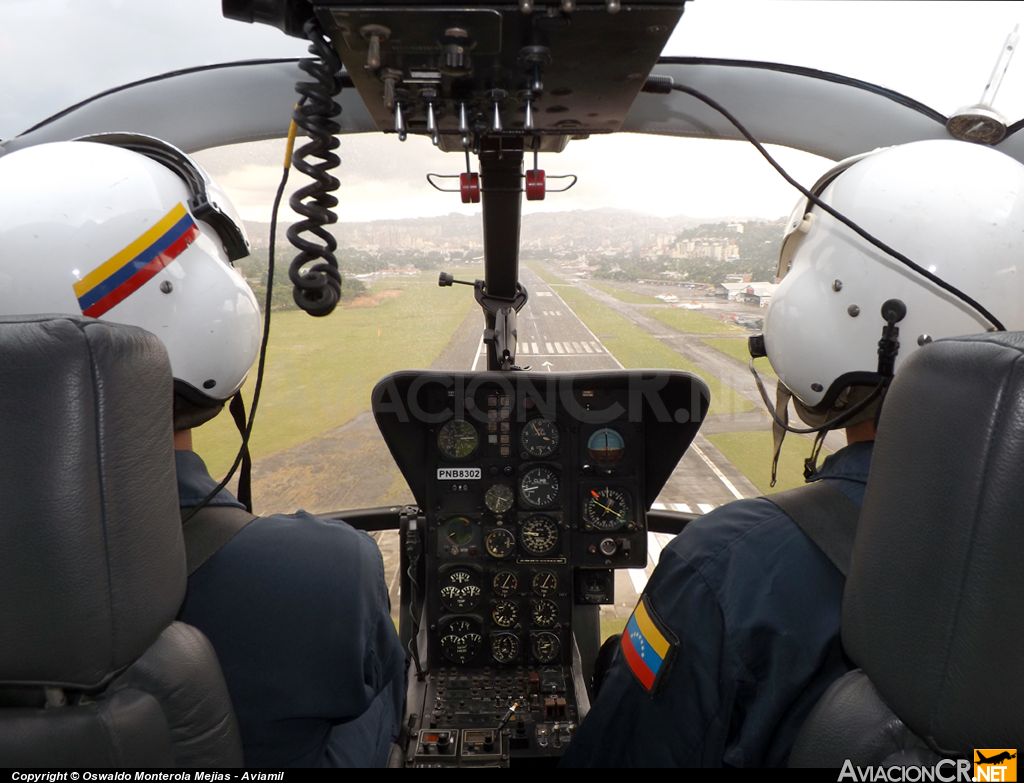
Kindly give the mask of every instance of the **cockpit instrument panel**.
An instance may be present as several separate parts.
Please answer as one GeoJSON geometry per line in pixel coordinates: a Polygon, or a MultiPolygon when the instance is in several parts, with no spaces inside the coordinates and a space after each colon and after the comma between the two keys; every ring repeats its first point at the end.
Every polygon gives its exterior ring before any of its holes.
{"type": "Polygon", "coordinates": [[[613,601],[613,568],[644,568],[647,560],[646,511],[696,432],[708,406],[708,392],[702,381],[682,372],[626,372],[579,374],[401,373],[384,378],[374,390],[373,407],[378,424],[419,505],[418,528],[403,544],[416,573],[411,589],[418,597],[402,618],[403,638],[411,637],[414,624],[423,676],[412,678],[409,709],[418,733],[408,752],[407,764],[469,764],[560,755],[589,706],[576,626],[583,610],[613,601]]]}

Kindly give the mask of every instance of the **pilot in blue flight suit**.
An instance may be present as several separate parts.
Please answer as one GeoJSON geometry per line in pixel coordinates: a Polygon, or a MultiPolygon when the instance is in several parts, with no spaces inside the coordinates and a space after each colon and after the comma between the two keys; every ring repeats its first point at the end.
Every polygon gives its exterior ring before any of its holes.
{"type": "MultiPolygon", "coordinates": [[[[0,159],[0,310],[1,314],[70,313],[139,326],[157,334],[167,349],[174,377],[176,462],[181,506],[193,507],[216,486],[200,457],[191,451],[191,429],[214,417],[241,386],[259,350],[260,314],[254,295],[230,262],[249,253],[240,222],[227,198],[188,157],[158,140],[132,136],[133,152],[108,136],[105,143],[79,141],[44,144],[12,152],[0,159]]],[[[238,719],[247,766],[383,766],[403,715],[406,659],[392,621],[380,552],[370,537],[344,523],[300,512],[255,519],[235,534],[189,577],[186,598],[178,618],[207,634],[219,658],[238,719]]],[[[212,501],[211,506],[242,506],[223,490],[212,501]]]]}
{"type": "MultiPolygon", "coordinates": [[[[563,758],[564,766],[784,766],[805,717],[829,685],[849,669],[839,639],[844,576],[790,517],[771,501],[761,498],[734,501],[688,524],[665,550],[620,640],[596,699],[563,758]]],[[[879,400],[867,401],[880,381],[878,348],[883,326],[881,303],[898,298],[908,311],[901,323],[896,372],[907,355],[936,338],[985,331],[993,324],[983,314],[873,246],[819,208],[801,200],[788,225],[778,269],[782,280],[765,318],[764,348],[780,379],[779,413],[785,410],[791,392],[798,414],[812,428],[846,427],[849,445],[827,458],[811,480],[830,484],[860,506],[868,477],[879,400]],[[861,402],[867,406],[857,415],[834,421],[861,402]]],[[[881,240],[986,307],[1008,329],[1024,329],[1024,280],[1017,270],[1024,231],[1024,166],[994,149],[964,142],[935,140],[890,148],[843,162],[816,183],[814,194],[881,240]]]]}

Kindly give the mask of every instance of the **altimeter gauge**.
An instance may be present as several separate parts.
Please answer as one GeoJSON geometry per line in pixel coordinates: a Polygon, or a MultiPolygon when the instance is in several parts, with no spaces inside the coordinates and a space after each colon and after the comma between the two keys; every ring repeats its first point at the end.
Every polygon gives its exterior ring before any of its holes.
{"type": "Polygon", "coordinates": [[[559,440],[559,431],[556,423],[548,419],[536,418],[527,422],[524,426],[521,433],[521,444],[524,451],[528,456],[536,458],[544,458],[552,455],[557,451],[559,440]]]}
{"type": "Polygon", "coordinates": [[[610,531],[617,530],[627,525],[630,521],[631,508],[630,497],[624,490],[608,487],[586,489],[583,500],[583,516],[587,527],[602,531],[610,531]]]}
{"type": "Polygon", "coordinates": [[[467,663],[475,658],[481,649],[483,640],[478,623],[474,620],[466,618],[459,618],[448,623],[441,631],[440,642],[441,651],[445,658],[454,663],[461,664],[467,663]]]}
{"type": "Polygon", "coordinates": [[[521,479],[519,487],[520,495],[524,503],[531,508],[547,508],[557,501],[559,493],[559,478],[555,471],[547,467],[536,467],[526,472],[521,479]]]}
{"type": "Polygon", "coordinates": [[[453,460],[466,459],[476,451],[479,441],[478,434],[474,425],[470,422],[463,419],[450,419],[438,430],[437,441],[438,447],[444,457],[453,460]]]}

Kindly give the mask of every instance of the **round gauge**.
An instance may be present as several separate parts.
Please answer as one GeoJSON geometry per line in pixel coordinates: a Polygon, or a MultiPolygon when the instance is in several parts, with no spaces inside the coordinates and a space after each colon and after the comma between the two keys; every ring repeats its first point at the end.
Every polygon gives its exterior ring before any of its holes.
{"type": "Polygon", "coordinates": [[[546,467],[536,467],[526,472],[521,479],[519,487],[521,496],[525,504],[532,508],[545,508],[550,506],[557,500],[559,492],[559,479],[554,470],[546,467]]]}
{"type": "Polygon", "coordinates": [[[553,632],[543,631],[532,634],[531,643],[531,651],[535,659],[541,663],[550,663],[558,659],[560,652],[560,642],[558,638],[553,632]]]}
{"type": "Polygon", "coordinates": [[[518,620],[518,608],[514,602],[506,600],[497,601],[493,606],[491,616],[494,623],[500,627],[507,629],[513,627],[518,620]]]}
{"type": "Polygon", "coordinates": [[[529,554],[537,556],[549,555],[558,545],[558,524],[550,517],[538,515],[531,517],[524,522],[520,530],[520,541],[523,549],[529,554]]]}
{"type": "Polygon", "coordinates": [[[559,431],[556,423],[546,419],[537,418],[526,423],[521,432],[521,444],[526,454],[535,458],[543,458],[551,456],[557,450],[559,441],[559,431]]]}
{"type": "Polygon", "coordinates": [[[513,551],[515,547],[515,539],[511,532],[502,528],[498,528],[491,531],[487,536],[485,540],[485,549],[492,557],[501,559],[509,556],[513,551]]]}
{"type": "Polygon", "coordinates": [[[556,623],[558,615],[557,605],[553,601],[546,599],[540,599],[532,603],[532,608],[531,615],[534,625],[544,628],[550,628],[556,623]]]}
{"type": "Polygon", "coordinates": [[[536,573],[532,580],[532,588],[535,593],[542,596],[546,596],[557,591],[558,585],[558,579],[556,574],[552,571],[544,570],[536,573]]]}
{"type": "Polygon", "coordinates": [[[459,618],[448,623],[442,630],[440,640],[441,651],[445,658],[454,663],[465,664],[476,657],[482,645],[482,638],[478,622],[465,618],[459,618]]]}
{"type": "Polygon", "coordinates": [[[447,521],[445,525],[445,536],[451,543],[457,546],[464,546],[472,540],[474,529],[473,523],[470,519],[460,516],[454,517],[447,521]]]}
{"type": "Polygon", "coordinates": [[[606,427],[593,433],[587,443],[587,452],[590,458],[600,467],[611,468],[623,457],[625,449],[625,442],[623,437],[618,431],[606,427]]]}
{"type": "Polygon", "coordinates": [[[476,429],[472,423],[463,419],[453,419],[448,421],[440,428],[437,438],[438,447],[444,457],[455,460],[466,459],[476,451],[479,441],[476,429]]]}
{"type": "Polygon", "coordinates": [[[499,514],[506,512],[511,509],[514,499],[514,494],[513,490],[510,486],[503,484],[495,484],[487,489],[484,497],[484,501],[487,508],[494,513],[499,514]]]}
{"type": "Polygon", "coordinates": [[[497,572],[493,579],[493,587],[495,592],[502,597],[507,597],[514,594],[518,588],[518,578],[514,572],[507,570],[497,572]]]}
{"type": "Polygon", "coordinates": [[[458,568],[449,571],[442,576],[440,594],[442,604],[449,610],[455,612],[464,612],[473,609],[480,601],[482,594],[480,579],[476,573],[468,569],[458,568]]]}
{"type": "Polygon", "coordinates": [[[491,650],[493,658],[498,662],[505,664],[514,662],[520,656],[520,643],[518,637],[510,633],[496,633],[491,636],[491,650]]]}
{"type": "Polygon", "coordinates": [[[583,503],[583,515],[588,525],[602,531],[614,531],[624,526],[629,522],[630,506],[629,495],[623,490],[605,487],[603,488],[592,488],[585,493],[583,503]]]}

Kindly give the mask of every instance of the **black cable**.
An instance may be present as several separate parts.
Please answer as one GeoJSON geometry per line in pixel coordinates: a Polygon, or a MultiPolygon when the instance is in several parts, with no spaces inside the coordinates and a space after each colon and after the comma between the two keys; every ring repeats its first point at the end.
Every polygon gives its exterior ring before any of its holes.
{"type": "Polygon", "coordinates": [[[1006,331],[1000,321],[978,302],[952,285],[912,261],[904,255],[879,240],[848,218],[825,203],[790,176],[772,157],[767,151],[732,114],[716,101],[696,89],[683,85],[673,83],[670,89],[690,95],[703,102],[726,118],[761,154],[784,179],[814,204],[873,245],[973,308],[987,320],[999,331],[1006,331]]]}
{"type": "Polygon", "coordinates": [[[947,116],[908,96],[885,87],[844,75],[812,68],[771,62],[702,57],[681,57],[667,56],[658,58],[658,65],[707,66],[773,71],[777,73],[790,74],[837,84],[868,92],[908,108],[921,114],[945,128],[947,116]]]}
{"type": "Polygon", "coordinates": [[[410,565],[407,571],[407,577],[411,585],[409,609],[411,621],[411,635],[407,647],[407,651],[414,664],[418,681],[424,680],[424,672],[420,659],[418,645],[418,637],[420,625],[419,619],[420,609],[418,605],[418,584],[415,577],[415,567],[418,560],[418,556],[410,560],[410,565]]]}
{"type": "Polygon", "coordinates": [[[308,135],[309,141],[293,153],[292,165],[314,181],[294,192],[289,201],[290,207],[304,219],[287,228],[287,239],[300,251],[290,264],[289,276],[294,286],[293,297],[298,306],[311,315],[321,317],[332,313],[340,298],[342,279],[335,253],[337,241],[324,227],[337,222],[337,215],[331,210],[338,205],[338,199],[330,194],[340,186],[339,180],[328,172],[340,165],[340,159],[333,151],[340,145],[335,135],[340,132],[340,126],[333,118],[341,114],[341,106],[333,99],[341,92],[341,82],[338,76],[341,66],[340,59],[314,17],[305,23],[304,32],[310,43],[308,51],[315,57],[299,60],[299,68],[310,75],[315,81],[296,83],[296,90],[303,98],[293,114],[293,121],[308,135]],[[307,158],[314,158],[319,161],[311,164],[307,158]]]}
{"type": "Polygon", "coordinates": [[[272,209],[270,233],[270,246],[268,264],[268,275],[264,309],[264,326],[258,361],[257,377],[247,425],[243,434],[242,443],[233,465],[224,479],[205,497],[182,518],[183,525],[212,500],[228,483],[248,453],[248,446],[255,418],[262,387],[267,349],[270,331],[272,294],[275,268],[275,253],[276,229],[280,206],[289,174],[289,168],[286,164],[275,198],[272,209]]]}

